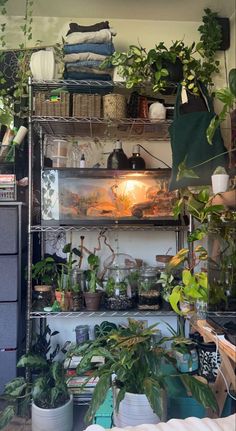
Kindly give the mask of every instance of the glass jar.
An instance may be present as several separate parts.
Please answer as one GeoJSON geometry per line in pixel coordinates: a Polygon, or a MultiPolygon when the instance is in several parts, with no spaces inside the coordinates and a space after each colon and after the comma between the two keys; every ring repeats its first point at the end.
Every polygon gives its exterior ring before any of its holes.
{"type": "Polygon", "coordinates": [[[52,303],[52,291],[51,286],[47,285],[37,285],[34,287],[33,296],[33,302],[32,306],[34,311],[43,311],[45,307],[50,307],[52,303]]]}
{"type": "Polygon", "coordinates": [[[79,325],[75,327],[76,337],[76,344],[78,345],[88,340],[89,340],[89,326],[87,325],[79,325]]]}
{"type": "Polygon", "coordinates": [[[72,270],[71,275],[71,281],[72,301],[72,311],[78,311],[82,308],[83,304],[82,293],[84,289],[84,271],[77,267],[72,270]]]}
{"type": "Polygon", "coordinates": [[[161,306],[160,284],[158,282],[160,275],[160,269],[153,267],[145,267],[141,270],[138,285],[138,308],[144,310],[158,310],[161,306]]]}
{"type": "Polygon", "coordinates": [[[129,279],[130,274],[137,267],[135,260],[131,256],[122,253],[118,253],[110,256],[105,260],[104,265],[106,272],[106,279],[105,290],[106,294],[105,303],[106,308],[116,310],[125,310],[134,307],[134,298],[135,294],[132,289],[129,279]]]}

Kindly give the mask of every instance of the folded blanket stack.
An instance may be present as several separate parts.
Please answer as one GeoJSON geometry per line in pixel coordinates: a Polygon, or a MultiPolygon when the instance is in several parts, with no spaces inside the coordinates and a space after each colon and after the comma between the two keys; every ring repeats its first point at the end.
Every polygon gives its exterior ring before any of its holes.
{"type": "Polygon", "coordinates": [[[64,75],[65,79],[82,80],[111,81],[111,69],[103,70],[99,68],[103,61],[114,52],[114,47],[112,41],[112,37],[116,34],[109,28],[109,22],[105,21],[89,26],[81,26],[75,23],[71,23],[69,26],[70,28],[65,38],[64,53],[65,70],[64,75]]]}

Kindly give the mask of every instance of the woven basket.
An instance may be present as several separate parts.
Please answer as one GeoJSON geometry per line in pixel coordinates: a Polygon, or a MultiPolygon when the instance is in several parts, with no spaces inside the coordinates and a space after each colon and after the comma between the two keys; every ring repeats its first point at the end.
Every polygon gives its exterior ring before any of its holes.
{"type": "Polygon", "coordinates": [[[110,94],[103,96],[103,112],[104,118],[115,119],[121,119],[126,117],[126,99],[124,95],[116,94],[110,94]]]}
{"type": "Polygon", "coordinates": [[[50,98],[50,94],[46,92],[39,92],[35,94],[35,115],[42,116],[65,116],[65,117],[69,116],[69,107],[70,95],[67,93],[60,93],[60,95],[57,101],[51,101],[50,98]]]}
{"type": "Polygon", "coordinates": [[[89,94],[73,94],[73,116],[78,117],[101,117],[101,95],[89,94]]]}

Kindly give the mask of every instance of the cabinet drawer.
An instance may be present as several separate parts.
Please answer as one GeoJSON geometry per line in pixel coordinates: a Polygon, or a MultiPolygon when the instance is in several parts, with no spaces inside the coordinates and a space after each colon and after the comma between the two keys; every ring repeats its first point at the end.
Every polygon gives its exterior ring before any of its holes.
{"type": "Polygon", "coordinates": [[[6,302],[4,303],[0,303],[0,348],[17,348],[17,336],[18,314],[18,302],[6,302]]]}
{"type": "Polygon", "coordinates": [[[13,351],[0,351],[0,394],[2,394],[4,389],[4,385],[14,378],[16,377],[16,369],[17,355],[17,351],[15,350],[11,350],[13,351]]]}
{"type": "Polygon", "coordinates": [[[18,229],[18,211],[17,207],[5,206],[7,207],[0,207],[0,230],[1,234],[0,249],[0,254],[13,254],[18,252],[18,233],[17,235],[18,229]]]}
{"type": "Polygon", "coordinates": [[[18,255],[0,255],[0,275],[1,273],[0,282],[0,301],[16,301],[18,297],[18,255]]]}

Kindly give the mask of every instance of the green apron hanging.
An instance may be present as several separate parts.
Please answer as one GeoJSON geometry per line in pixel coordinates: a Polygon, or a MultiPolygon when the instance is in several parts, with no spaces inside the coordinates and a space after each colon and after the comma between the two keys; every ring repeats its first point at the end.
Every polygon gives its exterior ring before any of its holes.
{"type": "Polygon", "coordinates": [[[215,115],[212,102],[207,92],[207,90],[201,87],[202,95],[208,106],[208,111],[199,111],[182,114],[180,112],[182,86],[178,85],[173,122],[169,129],[171,139],[172,157],[172,171],[169,189],[172,190],[183,188],[181,187],[207,185],[211,184],[211,176],[215,168],[220,165],[226,167],[228,158],[227,155],[221,156],[197,168],[194,168],[194,171],[200,178],[183,178],[179,181],[176,180],[179,164],[185,160],[188,169],[226,151],[223,140],[221,135],[220,128],[217,129],[214,136],[212,146],[207,142],[206,132],[211,120],[215,115]]]}

